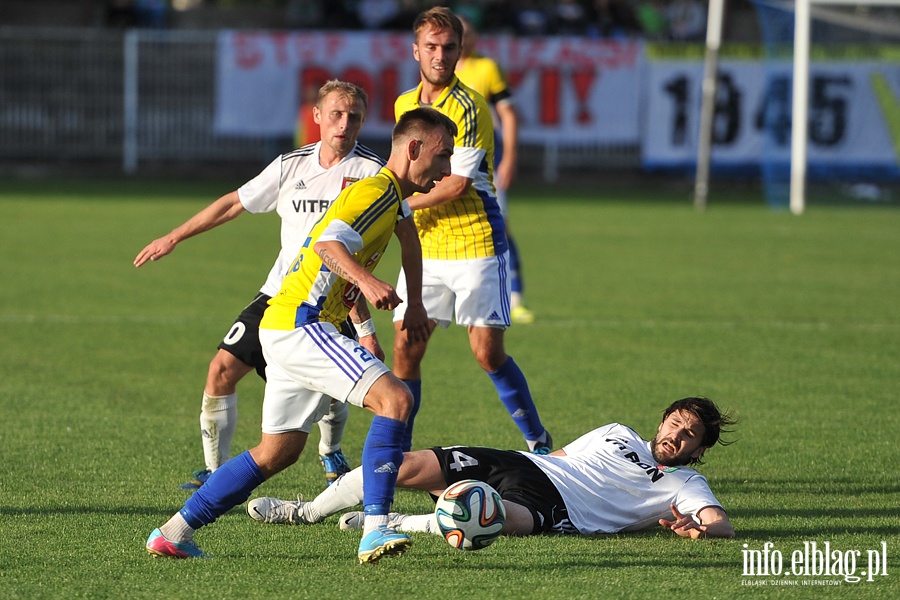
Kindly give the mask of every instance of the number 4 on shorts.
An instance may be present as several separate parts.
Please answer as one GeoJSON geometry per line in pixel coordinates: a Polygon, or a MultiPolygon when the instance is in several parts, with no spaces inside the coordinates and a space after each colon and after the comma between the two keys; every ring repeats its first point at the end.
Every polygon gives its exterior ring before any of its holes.
{"type": "Polygon", "coordinates": [[[459,451],[452,451],[452,456],[454,460],[449,466],[452,469],[456,471],[461,471],[463,468],[476,466],[479,464],[477,460],[459,451]]]}

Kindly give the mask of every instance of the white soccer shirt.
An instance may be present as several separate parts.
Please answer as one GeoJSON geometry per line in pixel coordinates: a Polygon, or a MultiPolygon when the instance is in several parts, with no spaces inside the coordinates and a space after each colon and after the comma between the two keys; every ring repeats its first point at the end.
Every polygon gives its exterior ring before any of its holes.
{"type": "Polygon", "coordinates": [[[614,423],[589,432],[563,448],[567,456],[541,456],[525,453],[551,480],[564,500],[573,526],[582,534],[610,533],[643,529],[656,525],[660,518],[672,519],[670,505],[674,504],[681,514],[694,515],[706,506],[722,507],[711,491],[705,478],[695,470],[687,467],[661,467],[653,459],[649,443],[628,427],[614,423]]]}
{"type": "Polygon", "coordinates": [[[355,181],[376,175],[385,163],[379,156],[365,146],[357,143],[352,151],[339,163],[328,169],[323,168],[319,163],[320,141],[279,156],[270,163],[261,173],[238,189],[239,198],[244,209],[251,213],[277,212],[281,219],[281,250],[260,291],[269,296],[274,296],[279,292],[282,280],[301,248],[314,224],[318,221],[342,190],[355,181]]]}

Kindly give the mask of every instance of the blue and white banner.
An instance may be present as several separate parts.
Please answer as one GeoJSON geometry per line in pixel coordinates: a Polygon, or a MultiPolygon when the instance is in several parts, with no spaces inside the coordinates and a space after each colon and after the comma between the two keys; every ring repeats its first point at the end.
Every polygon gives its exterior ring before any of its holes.
{"type": "MultiPolygon", "coordinates": [[[[887,62],[839,61],[811,63],[809,84],[808,161],[811,167],[896,170],[900,117],[900,64],[887,62]]],[[[759,60],[723,60],[719,66],[712,155],[712,166],[743,167],[758,165],[763,161],[790,164],[792,107],[792,63],[788,61],[769,63],[759,60]]],[[[648,105],[641,143],[643,163],[648,168],[692,167],[696,162],[700,112],[703,65],[699,60],[647,60],[645,96],[648,105]]]]}

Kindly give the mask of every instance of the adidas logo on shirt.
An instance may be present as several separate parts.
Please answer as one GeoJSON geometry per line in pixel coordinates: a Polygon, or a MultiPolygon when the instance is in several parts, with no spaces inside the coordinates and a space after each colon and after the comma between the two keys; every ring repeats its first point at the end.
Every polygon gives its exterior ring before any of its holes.
{"type": "Polygon", "coordinates": [[[297,190],[305,190],[306,186],[303,180],[300,180],[295,186],[296,191],[297,190]]]}

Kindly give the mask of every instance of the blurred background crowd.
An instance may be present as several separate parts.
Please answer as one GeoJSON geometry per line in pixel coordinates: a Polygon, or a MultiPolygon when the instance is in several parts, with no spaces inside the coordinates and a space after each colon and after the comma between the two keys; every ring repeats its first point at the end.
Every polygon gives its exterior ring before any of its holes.
{"type": "Polygon", "coordinates": [[[707,19],[705,3],[700,0],[460,0],[440,3],[427,0],[289,0],[286,8],[289,21],[295,27],[355,28],[409,30],[414,18],[422,10],[437,4],[448,6],[457,13],[465,16],[482,32],[514,34],[524,36],[547,35],[570,35],[604,37],[628,37],[639,36],[659,39],[690,40],[703,39],[707,19]],[[309,10],[315,4],[318,10],[309,10]]]}
{"type": "MultiPolygon", "coordinates": [[[[702,0],[463,0],[447,1],[425,0],[41,0],[4,0],[0,25],[23,25],[90,26],[203,29],[218,28],[262,28],[408,31],[416,14],[432,6],[443,5],[468,18],[481,32],[511,34],[520,36],[571,35],[599,38],[619,38],[638,37],[654,41],[700,41],[704,40],[708,3],[702,0]]],[[[732,26],[748,22],[743,17],[750,8],[750,0],[731,0],[727,17],[732,26]]]]}

